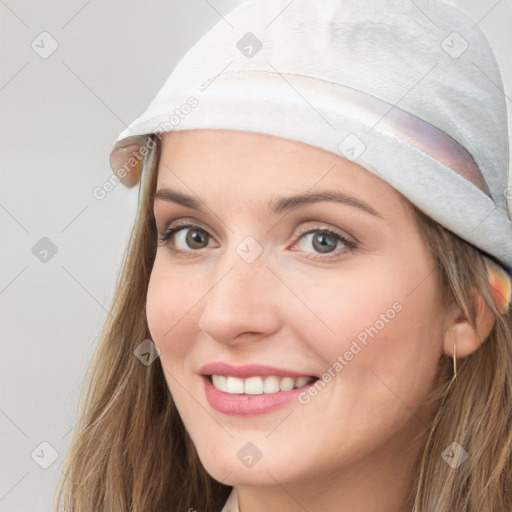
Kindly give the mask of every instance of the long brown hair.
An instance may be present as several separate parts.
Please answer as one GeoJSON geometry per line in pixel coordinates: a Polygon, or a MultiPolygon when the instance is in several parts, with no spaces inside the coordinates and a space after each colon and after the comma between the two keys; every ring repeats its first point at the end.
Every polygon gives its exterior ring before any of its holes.
{"type": "MultiPolygon", "coordinates": [[[[159,358],[146,367],[134,355],[134,350],[144,340],[150,338],[145,312],[147,289],[156,250],[157,235],[153,211],[153,198],[156,186],[161,143],[157,136],[152,136],[156,146],[145,156],[144,180],[139,190],[139,208],[108,317],[84,387],[79,415],[56,496],[55,511],[92,512],[144,512],[202,510],[213,512],[221,510],[232,488],[210,478],[201,464],[194,446],[180,418],[168,389],[159,358]]],[[[451,359],[443,355],[439,365],[439,384],[431,393],[428,401],[440,404],[418,458],[411,493],[412,512],[510,512],[512,508],[512,313],[500,314],[493,302],[484,261],[480,252],[410,205],[419,228],[430,250],[445,297],[456,302],[467,317],[475,324],[474,294],[479,293],[496,315],[496,323],[486,342],[473,354],[459,361],[454,380],[451,359]],[[440,455],[454,441],[468,452],[468,459],[455,470],[440,455]]]]}

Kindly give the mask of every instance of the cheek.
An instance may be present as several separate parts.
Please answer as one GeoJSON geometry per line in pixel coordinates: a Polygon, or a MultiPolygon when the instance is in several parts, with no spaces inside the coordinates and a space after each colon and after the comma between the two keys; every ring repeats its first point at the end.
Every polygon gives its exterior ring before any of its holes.
{"type": "Polygon", "coordinates": [[[171,276],[170,271],[164,272],[162,265],[155,261],[148,286],[148,290],[146,302],[146,315],[149,329],[152,339],[161,351],[161,359],[164,366],[170,362],[179,362],[186,352],[187,344],[184,336],[180,335],[184,326],[190,323],[190,318],[193,314],[193,308],[198,299],[197,294],[184,285],[183,281],[175,271],[171,276]],[[172,353],[173,358],[168,358],[168,353],[172,353]]]}
{"type": "Polygon", "coordinates": [[[315,288],[306,286],[310,279],[305,278],[301,287],[296,290],[306,304],[313,304],[317,320],[303,323],[302,337],[324,362],[325,370],[336,376],[334,383],[342,396],[355,398],[365,396],[377,407],[381,404],[397,403],[400,409],[400,401],[413,405],[420,404],[433,385],[442,351],[442,312],[438,305],[436,284],[433,277],[428,277],[417,286],[419,270],[403,264],[391,269],[374,268],[372,272],[358,275],[355,271],[337,281],[316,279],[315,288]]]}
{"type": "Polygon", "coordinates": [[[175,316],[175,308],[171,306],[173,299],[173,293],[169,287],[166,279],[159,275],[158,269],[155,264],[149,280],[146,302],[146,315],[149,329],[153,340],[158,344],[163,338],[165,333],[169,328],[169,315],[175,316]]]}

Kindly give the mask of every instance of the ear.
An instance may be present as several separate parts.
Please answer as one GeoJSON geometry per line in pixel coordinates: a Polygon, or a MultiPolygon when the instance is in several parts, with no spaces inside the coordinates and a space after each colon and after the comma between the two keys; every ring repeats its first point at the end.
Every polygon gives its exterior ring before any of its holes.
{"type": "Polygon", "coordinates": [[[479,294],[474,297],[474,306],[476,314],[476,327],[472,326],[459,307],[455,304],[449,314],[447,319],[448,323],[446,327],[443,342],[444,353],[453,358],[454,348],[456,344],[456,357],[465,357],[475,352],[488,337],[495,323],[495,318],[494,314],[479,294]]]}

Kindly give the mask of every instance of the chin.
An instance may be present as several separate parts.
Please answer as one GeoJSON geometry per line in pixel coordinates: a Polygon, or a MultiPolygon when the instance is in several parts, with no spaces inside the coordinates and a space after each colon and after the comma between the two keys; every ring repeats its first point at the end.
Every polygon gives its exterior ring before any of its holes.
{"type": "Polygon", "coordinates": [[[218,444],[212,450],[211,445],[198,448],[199,457],[204,468],[211,477],[223,484],[233,486],[275,486],[277,482],[286,482],[300,478],[300,468],[287,462],[294,459],[281,453],[280,455],[275,447],[269,449],[271,455],[265,455],[265,448],[258,453],[255,446],[245,441],[234,439],[228,444],[218,444]]]}
{"type": "Polygon", "coordinates": [[[209,475],[217,481],[225,485],[234,486],[275,486],[277,481],[281,483],[289,480],[291,475],[284,474],[281,472],[283,468],[268,468],[261,461],[251,468],[244,467],[240,463],[236,465],[220,465],[215,462],[210,463],[207,461],[203,466],[209,475]]]}

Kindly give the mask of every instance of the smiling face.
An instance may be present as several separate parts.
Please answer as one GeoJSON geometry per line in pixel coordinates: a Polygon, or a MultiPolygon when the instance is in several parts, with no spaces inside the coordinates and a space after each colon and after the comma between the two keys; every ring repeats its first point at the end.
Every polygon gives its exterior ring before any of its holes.
{"type": "Polygon", "coordinates": [[[392,187],[360,166],[334,154],[296,142],[259,134],[228,131],[194,130],[166,134],[163,145],[154,208],[157,228],[163,239],[159,243],[148,289],[147,317],[151,335],[159,350],[165,377],[181,417],[209,474],[231,486],[310,483],[329,475],[330,481],[357,468],[409,463],[417,447],[410,440],[425,428],[432,413],[421,406],[434,384],[447,325],[434,266],[410,212],[392,187]]]}

